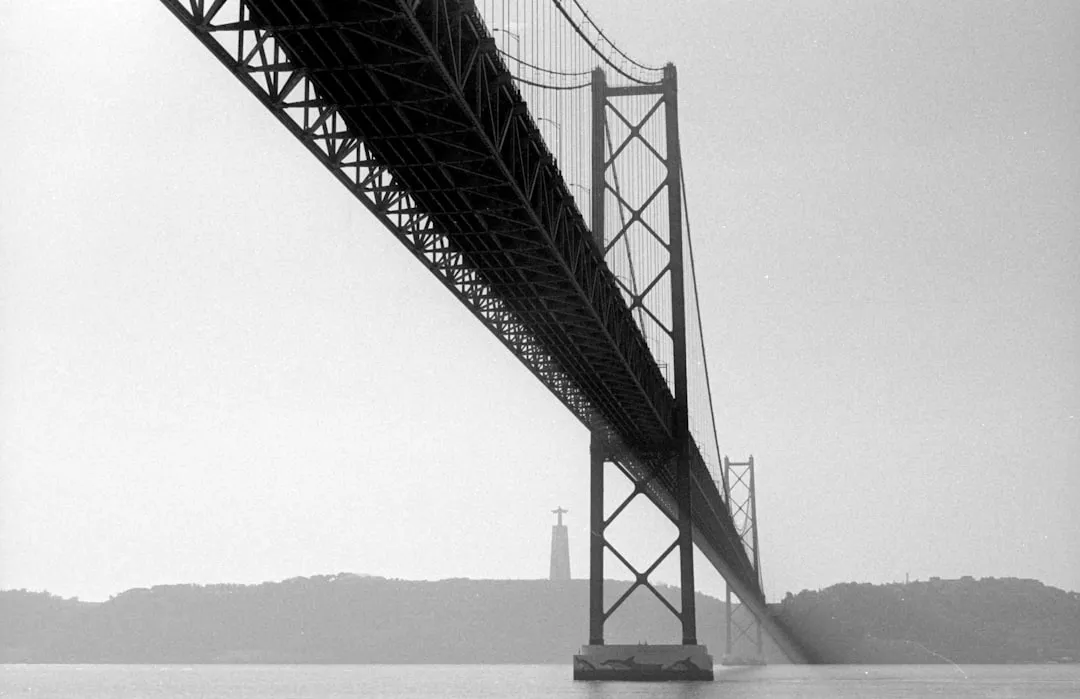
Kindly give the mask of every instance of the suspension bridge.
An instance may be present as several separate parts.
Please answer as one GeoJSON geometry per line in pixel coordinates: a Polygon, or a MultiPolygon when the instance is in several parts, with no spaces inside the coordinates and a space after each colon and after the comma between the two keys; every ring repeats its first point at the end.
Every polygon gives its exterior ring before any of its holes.
{"type": "Polygon", "coordinates": [[[677,73],[673,65],[652,67],[632,59],[575,0],[160,0],[210,52],[590,431],[590,638],[575,659],[575,678],[712,678],[712,659],[697,641],[693,547],[724,577],[731,595],[752,614],[759,652],[763,630],[793,662],[813,661],[812,652],[768,614],[761,582],[751,464],[722,462],[714,420],[679,142],[677,73]],[[642,648],[605,645],[604,623],[636,588],[648,589],[679,619],[682,643],[642,648]],[[605,531],[636,497],[644,497],[677,526],[678,536],[648,569],[637,570],[605,536],[605,531]],[[634,583],[617,601],[604,604],[604,551],[609,551],[633,573],[634,583]],[[648,578],[673,553],[678,556],[682,599],[677,607],[659,593],[648,578]],[[613,464],[634,484],[632,494],[609,514],[604,507],[605,464],[613,464]]]}

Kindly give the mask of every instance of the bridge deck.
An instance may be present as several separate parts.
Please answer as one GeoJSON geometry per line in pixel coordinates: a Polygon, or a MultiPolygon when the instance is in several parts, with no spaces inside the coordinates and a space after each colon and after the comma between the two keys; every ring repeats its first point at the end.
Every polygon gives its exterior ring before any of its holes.
{"type": "Polygon", "coordinates": [[[394,2],[249,0],[253,10],[286,48],[291,62],[303,67],[322,94],[339,107],[349,129],[365,141],[370,152],[395,175],[482,279],[512,311],[611,425],[634,444],[656,448],[670,440],[672,399],[661,374],[592,241],[586,225],[528,111],[477,15],[442,2],[421,3],[413,15],[394,2]]]}
{"type": "MultiPolygon", "coordinates": [[[[628,449],[621,459],[638,478],[652,479],[645,493],[668,514],[676,517],[674,465],[671,452],[674,399],[551,155],[480,17],[463,2],[440,0],[419,3],[390,0],[244,0],[251,13],[234,26],[212,24],[213,9],[198,1],[193,12],[176,0],[162,0],[301,140],[313,138],[319,124],[290,125],[283,100],[255,86],[252,72],[271,72],[286,85],[302,76],[316,86],[319,100],[332,106],[344,130],[323,137],[361,141],[370,160],[393,175],[395,187],[407,189],[411,202],[408,236],[398,235],[584,423],[602,420],[628,449]],[[213,32],[252,29],[271,35],[284,52],[284,63],[265,58],[254,68],[214,43],[213,32]],[[486,298],[509,310],[512,322],[484,316],[486,298]],[[425,235],[442,237],[449,249],[435,256],[423,244],[425,235]]],[[[692,472],[692,515],[695,542],[748,603],[764,608],[755,570],[740,542],[727,507],[695,445],[692,472]]],[[[307,143],[329,168],[341,168],[333,153],[324,157],[307,143]]],[[[384,206],[365,201],[393,229],[384,206]]],[[[369,196],[378,195],[377,184],[367,183],[369,196]]],[[[258,44],[239,51],[262,51],[258,44]]]]}

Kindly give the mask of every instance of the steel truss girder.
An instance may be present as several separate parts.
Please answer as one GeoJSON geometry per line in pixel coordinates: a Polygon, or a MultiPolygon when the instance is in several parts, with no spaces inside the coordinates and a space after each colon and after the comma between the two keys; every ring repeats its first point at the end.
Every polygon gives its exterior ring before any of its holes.
{"type": "Polygon", "coordinates": [[[590,236],[553,160],[506,72],[477,14],[450,0],[426,2],[315,3],[298,0],[161,0],[277,118],[585,424],[599,414],[644,449],[670,437],[672,397],[590,236]]]}

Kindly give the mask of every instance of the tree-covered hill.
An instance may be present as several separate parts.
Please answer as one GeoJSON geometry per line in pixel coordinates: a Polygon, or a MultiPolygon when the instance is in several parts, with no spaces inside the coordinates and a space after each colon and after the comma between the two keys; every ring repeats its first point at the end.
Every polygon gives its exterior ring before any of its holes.
{"type": "MultiPolygon", "coordinates": [[[[470,580],[410,581],[344,574],[253,585],[171,585],[127,591],[97,605],[65,600],[43,593],[0,592],[0,662],[60,662],[189,663],[227,662],[354,663],[569,663],[573,653],[588,640],[588,582],[470,580]]],[[[608,621],[605,637],[612,643],[674,643],[681,637],[675,617],[642,587],[608,621]]],[[[698,594],[699,639],[719,658],[724,653],[723,602],[698,594]]],[[[606,592],[610,605],[628,584],[609,581],[606,592]]],[[[676,588],[662,587],[661,591],[677,608],[679,595],[676,588]]]]}
{"type": "Polygon", "coordinates": [[[931,579],[903,584],[874,585],[849,583],[787,596],[777,610],[777,615],[820,653],[824,661],[834,663],[927,663],[942,662],[971,663],[1080,662],[1080,594],[1042,585],[1039,581],[1011,578],[975,580],[967,576],[958,580],[931,579]]]}
{"type": "MultiPolygon", "coordinates": [[[[0,662],[125,663],[565,663],[588,638],[588,583],[584,579],[565,582],[478,580],[409,581],[343,574],[250,585],[169,585],[130,590],[101,603],[87,603],[26,591],[0,592],[0,662]]],[[[1080,660],[1080,596],[1030,580],[967,578],[887,585],[845,584],[790,596],[772,609],[825,663],[1038,662],[1080,660]]],[[[674,643],[681,638],[676,620],[647,590],[639,589],[605,626],[608,643],[674,643]]],[[[699,639],[718,660],[724,655],[724,604],[700,593],[697,598],[699,639]]],[[[627,583],[608,581],[605,592],[609,606],[626,588],[627,583]]],[[[678,608],[678,589],[662,586],[659,590],[678,608]]],[[[770,643],[765,650],[769,663],[784,660],[770,643]]],[[[750,655],[750,648],[736,648],[736,655],[750,655]]]]}

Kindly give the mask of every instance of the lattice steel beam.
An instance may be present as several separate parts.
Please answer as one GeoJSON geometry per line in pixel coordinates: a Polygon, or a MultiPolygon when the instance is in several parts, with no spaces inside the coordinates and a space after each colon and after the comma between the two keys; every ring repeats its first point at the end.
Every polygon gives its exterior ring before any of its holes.
{"type": "Polygon", "coordinates": [[[643,445],[664,441],[670,429],[671,399],[659,370],[619,298],[616,283],[592,247],[583,222],[527,112],[474,12],[447,0],[422,3],[322,3],[257,0],[193,1],[161,0],[264,104],[314,154],[585,424],[600,413],[627,437],[643,445]]]}

